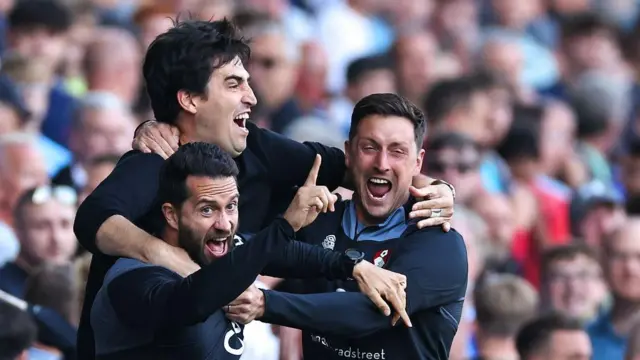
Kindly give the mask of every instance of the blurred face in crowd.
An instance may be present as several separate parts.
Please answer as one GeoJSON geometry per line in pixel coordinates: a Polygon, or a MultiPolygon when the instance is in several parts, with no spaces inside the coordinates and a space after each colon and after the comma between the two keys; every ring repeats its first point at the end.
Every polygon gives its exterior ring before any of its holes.
{"type": "Polygon", "coordinates": [[[14,109],[14,108],[6,104],[0,102],[0,119],[3,119],[0,122],[0,135],[18,131],[21,126],[21,120],[18,114],[14,109]]]}
{"type": "Polygon", "coordinates": [[[283,16],[289,5],[287,0],[241,0],[240,2],[247,8],[254,9],[258,9],[262,12],[269,14],[272,18],[279,19],[283,16]]]}
{"type": "Polygon", "coordinates": [[[52,72],[60,63],[64,55],[67,39],[67,33],[58,33],[52,32],[44,28],[32,28],[30,29],[15,29],[9,32],[8,40],[10,45],[10,48],[26,58],[39,58],[46,62],[52,72]]]}
{"type": "Polygon", "coordinates": [[[81,161],[86,161],[101,156],[112,154],[123,154],[131,149],[131,140],[133,137],[136,125],[134,117],[127,111],[122,109],[87,109],[82,111],[79,129],[74,130],[71,136],[70,145],[77,159],[81,161]]]}
{"type": "Polygon", "coordinates": [[[346,163],[353,175],[355,186],[355,198],[361,221],[368,224],[378,224],[382,222],[395,210],[407,201],[413,176],[418,175],[421,168],[424,151],[415,143],[415,132],[413,123],[406,118],[391,116],[370,115],[362,119],[358,126],[356,135],[352,140],[345,143],[346,163]]]}
{"type": "Polygon", "coordinates": [[[612,34],[607,30],[602,29],[589,34],[585,34],[581,36],[575,36],[564,40],[564,54],[568,62],[568,68],[573,71],[600,70],[610,68],[620,56],[620,50],[612,34]]]}
{"type": "Polygon", "coordinates": [[[172,14],[157,14],[148,16],[141,21],[139,25],[140,31],[140,39],[142,46],[143,50],[147,51],[146,50],[156,37],[170,29],[173,25],[173,22],[171,18],[172,14]]]}
{"type": "Polygon", "coordinates": [[[191,258],[197,263],[202,266],[206,265],[228,253],[232,249],[234,236],[238,225],[238,201],[239,195],[235,178],[231,177],[214,178],[198,176],[188,176],[186,183],[187,190],[189,197],[179,208],[167,203],[163,204],[163,211],[168,225],[178,231],[178,245],[187,251],[191,258]]]}
{"type": "Polygon", "coordinates": [[[556,330],[551,335],[548,343],[546,347],[546,351],[542,351],[539,355],[530,357],[525,360],[545,360],[549,359],[558,360],[590,360],[592,356],[592,348],[590,339],[586,332],[582,330],[556,330]]]}
{"type": "Polygon", "coordinates": [[[465,205],[473,195],[480,189],[481,181],[479,171],[480,155],[477,149],[472,146],[467,146],[461,149],[449,148],[445,148],[431,152],[426,163],[427,173],[434,178],[441,179],[449,183],[453,184],[456,189],[456,200],[465,205]]]}
{"type": "Polygon", "coordinates": [[[248,69],[252,77],[252,80],[256,89],[261,96],[261,99],[268,108],[273,109],[277,108],[292,96],[297,81],[298,67],[291,54],[294,50],[287,47],[298,46],[288,42],[282,34],[276,33],[270,33],[257,36],[252,39],[251,48],[251,57],[248,69]]]}
{"type": "Polygon", "coordinates": [[[589,11],[592,3],[591,0],[549,0],[548,2],[551,9],[561,14],[570,14],[583,13],[589,11]]]}
{"type": "Polygon", "coordinates": [[[624,226],[626,218],[626,214],[620,206],[605,202],[591,205],[585,217],[580,221],[579,228],[579,234],[584,240],[588,246],[597,251],[601,249],[606,238],[610,236],[619,229],[624,226]]]}
{"type": "Polygon", "coordinates": [[[627,192],[631,195],[640,195],[640,156],[627,155],[622,159],[621,175],[623,184],[627,192]]]}
{"type": "Polygon", "coordinates": [[[421,99],[432,80],[432,70],[436,61],[438,50],[438,46],[435,38],[431,33],[423,32],[415,33],[399,38],[396,47],[396,68],[398,79],[404,95],[410,98],[414,98],[421,99]]]}
{"type": "Polygon", "coordinates": [[[638,241],[638,234],[640,234],[640,219],[636,218],[629,218],[624,227],[617,232],[606,241],[605,248],[605,270],[609,286],[614,295],[628,301],[636,302],[640,301],[640,241],[638,241]]]}
{"type": "Polygon", "coordinates": [[[198,19],[207,21],[214,20],[220,20],[224,18],[232,18],[234,11],[234,4],[233,0],[199,0],[199,4],[196,7],[196,11],[195,11],[198,15],[198,19]]]}
{"type": "Polygon", "coordinates": [[[49,181],[46,169],[45,161],[40,152],[35,146],[27,144],[13,144],[4,147],[0,153],[0,197],[3,206],[8,210],[12,209],[17,200],[22,193],[28,189],[46,184],[49,181]]]}
{"type": "Polygon", "coordinates": [[[494,39],[486,43],[482,50],[482,62],[487,69],[498,74],[502,74],[511,87],[515,89],[519,88],[520,84],[521,75],[524,65],[524,58],[520,47],[518,43],[499,39],[494,39]]]}
{"type": "Polygon", "coordinates": [[[322,46],[316,42],[308,42],[301,46],[301,60],[297,85],[295,93],[298,99],[303,103],[308,102],[309,106],[314,107],[322,104],[326,99],[326,92],[325,87],[328,70],[328,58],[327,54],[322,46]]]}
{"type": "Polygon", "coordinates": [[[21,244],[21,253],[19,257],[25,260],[29,266],[36,267],[45,262],[60,264],[70,261],[76,250],[76,240],[73,230],[73,223],[75,216],[76,206],[60,199],[50,198],[40,204],[27,204],[20,213],[21,219],[16,219],[16,232],[21,244]]]}
{"type": "Polygon", "coordinates": [[[539,5],[540,0],[492,0],[491,4],[500,24],[511,29],[517,30],[524,29],[535,17],[540,9],[539,10],[540,3],[539,5]]]}
{"type": "Polygon", "coordinates": [[[547,271],[548,277],[546,280],[549,299],[552,308],[569,316],[581,319],[589,319],[597,313],[598,308],[606,293],[606,289],[602,279],[601,269],[598,263],[594,259],[582,254],[580,254],[571,259],[563,259],[550,263],[547,271]]]}
{"type": "Polygon", "coordinates": [[[420,25],[428,22],[434,10],[435,4],[434,0],[415,1],[411,0],[397,0],[392,2],[390,1],[383,4],[386,8],[384,10],[391,14],[391,17],[394,24],[399,27],[403,26],[420,25]]]}
{"type": "Polygon", "coordinates": [[[490,104],[488,126],[489,139],[486,145],[490,147],[497,146],[502,141],[508,132],[511,126],[513,118],[511,99],[508,89],[504,87],[497,87],[488,91],[488,93],[490,104]]]}
{"type": "Polygon", "coordinates": [[[471,208],[477,212],[487,224],[487,228],[489,240],[499,246],[506,248],[510,248],[515,231],[515,220],[513,206],[506,196],[499,194],[482,194],[484,195],[474,196],[471,208]]]}
{"type": "Polygon", "coordinates": [[[347,95],[354,103],[369,95],[376,93],[393,93],[397,92],[396,86],[395,75],[391,69],[379,69],[370,71],[363,75],[354,83],[349,85],[347,89],[347,95]]]}
{"type": "Polygon", "coordinates": [[[546,107],[542,123],[540,141],[540,151],[543,170],[546,174],[553,175],[557,174],[562,168],[573,154],[573,148],[575,141],[576,124],[574,115],[568,107],[562,104],[556,103],[546,107]]]}
{"type": "Polygon", "coordinates": [[[460,121],[453,130],[465,134],[482,147],[487,146],[491,141],[494,135],[491,132],[491,122],[492,104],[488,93],[483,91],[476,91],[471,96],[470,102],[460,121]]]}
{"type": "Polygon", "coordinates": [[[206,90],[206,96],[192,96],[183,92],[179,92],[179,101],[185,110],[195,115],[195,131],[193,141],[201,141],[216,144],[235,157],[239,156],[246,147],[246,141],[248,133],[246,126],[252,108],[257,102],[252,89],[248,82],[249,76],[240,59],[236,58],[230,62],[214,70],[206,90]]]}
{"type": "Polygon", "coordinates": [[[87,174],[87,182],[84,188],[80,197],[80,202],[82,202],[103,180],[114,170],[116,163],[104,162],[103,163],[91,165],[85,169],[87,174]]]}

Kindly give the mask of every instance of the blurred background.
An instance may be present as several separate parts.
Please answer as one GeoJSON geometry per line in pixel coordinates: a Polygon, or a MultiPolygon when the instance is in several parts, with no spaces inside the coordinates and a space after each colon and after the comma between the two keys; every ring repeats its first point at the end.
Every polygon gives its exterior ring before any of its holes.
{"type": "MultiPolygon", "coordinates": [[[[30,313],[28,317],[0,315],[0,342],[22,343],[33,359],[73,359],[73,349],[49,338],[49,332],[65,332],[72,343],[90,256],[76,245],[72,227],[77,204],[111,172],[120,155],[130,149],[134,130],[141,121],[153,118],[141,78],[141,60],[150,41],[169,28],[178,11],[202,19],[233,18],[252,41],[252,57],[248,67],[259,103],[252,113],[252,121],[299,141],[318,141],[341,148],[347,136],[352,106],[361,98],[375,92],[398,92],[424,109],[429,122],[424,174],[453,183],[457,191],[454,226],[467,240],[470,266],[469,296],[450,359],[505,358],[513,354],[513,338],[522,324],[550,309],[581,319],[590,335],[596,360],[621,360],[625,351],[638,351],[640,331],[636,330],[640,308],[640,45],[639,0],[71,0],[0,0],[0,286],[2,299],[17,303],[8,294],[27,302],[17,304],[30,313]],[[50,310],[60,328],[44,330],[38,309],[50,310]]],[[[247,349],[243,359],[300,360],[300,332],[254,322],[245,330],[247,349]]],[[[275,286],[273,279],[263,279],[264,284],[275,286]]]]}

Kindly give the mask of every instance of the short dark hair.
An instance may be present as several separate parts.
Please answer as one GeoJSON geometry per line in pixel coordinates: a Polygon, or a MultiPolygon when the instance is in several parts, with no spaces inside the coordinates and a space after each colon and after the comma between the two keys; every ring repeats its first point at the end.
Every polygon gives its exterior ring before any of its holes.
{"type": "Polygon", "coordinates": [[[392,63],[389,58],[383,55],[377,55],[375,56],[371,56],[359,58],[348,64],[346,75],[347,83],[351,85],[361,80],[363,76],[373,71],[386,70],[392,70],[392,63]]]}
{"type": "Polygon", "coordinates": [[[73,15],[71,9],[63,3],[57,0],[18,0],[8,16],[10,28],[17,29],[30,29],[43,28],[53,33],[61,33],[67,31],[71,26],[73,22],[73,15]]]}
{"type": "Polygon", "coordinates": [[[526,360],[530,356],[543,349],[547,346],[552,334],[556,331],[584,331],[583,325],[578,319],[570,318],[558,313],[553,312],[539,317],[531,321],[522,327],[516,338],[516,347],[519,355],[522,360],[526,360]]]}
{"type": "Polygon", "coordinates": [[[506,161],[525,159],[532,159],[536,160],[540,158],[539,133],[535,127],[530,124],[524,123],[520,124],[514,124],[496,150],[506,161]]]}
{"type": "Polygon", "coordinates": [[[189,196],[186,181],[189,176],[204,176],[213,178],[230,177],[236,178],[239,172],[236,164],[230,155],[216,145],[200,142],[194,142],[183,145],[172,155],[166,160],[161,169],[159,182],[158,197],[161,203],[169,203],[179,208],[189,196]]]}
{"type": "Polygon", "coordinates": [[[33,344],[37,336],[37,328],[34,322],[28,313],[4,301],[0,300],[0,327],[0,360],[7,360],[14,359],[33,344]]]}
{"type": "Polygon", "coordinates": [[[605,31],[610,32],[614,37],[617,33],[615,26],[608,22],[601,16],[592,12],[578,13],[580,14],[569,15],[561,18],[561,35],[564,40],[578,36],[588,36],[600,31],[605,31]]]}
{"type": "Polygon", "coordinates": [[[207,85],[214,70],[228,64],[237,57],[246,64],[250,56],[250,47],[233,24],[227,19],[216,21],[176,20],[174,27],[157,37],[149,47],[145,56],[143,67],[143,74],[152,109],[156,120],[174,125],[182,109],[175,95],[182,90],[197,95],[215,96],[215,94],[206,94],[207,85]]]}
{"type": "Polygon", "coordinates": [[[435,125],[439,124],[444,118],[456,109],[461,108],[467,108],[470,106],[472,97],[475,91],[470,82],[467,78],[454,78],[440,81],[433,85],[424,100],[423,107],[429,120],[430,124],[435,125]]]}
{"type": "Polygon", "coordinates": [[[431,151],[439,151],[439,150],[451,148],[458,151],[471,147],[479,151],[478,145],[469,137],[463,134],[456,132],[443,132],[435,135],[431,138],[427,140],[426,145],[426,150],[431,151]]]}
{"type": "Polygon", "coordinates": [[[356,135],[361,120],[368,116],[374,115],[403,117],[412,122],[414,126],[414,138],[418,149],[421,149],[427,131],[425,115],[417,106],[407,99],[399,95],[390,93],[379,93],[366,96],[359,101],[355,106],[352,114],[349,132],[349,140],[353,140],[356,135]]]}
{"type": "Polygon", "coordinates": [[[597,263],[598,259],[594,251],[584,244],[573,243],[567,244],[555,246],[543,252],[541,259],[541,266],[542,278],[545,279],[549,276],[549,269],[552,264],[558,261],[570,261],[580,256],[584,256],[592,260],[597,263]]]}

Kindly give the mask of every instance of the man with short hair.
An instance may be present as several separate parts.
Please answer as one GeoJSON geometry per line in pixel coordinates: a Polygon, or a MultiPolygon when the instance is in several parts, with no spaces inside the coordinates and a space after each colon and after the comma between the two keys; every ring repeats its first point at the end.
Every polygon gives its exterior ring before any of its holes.
{"type": "MultiPolygon", "coordinates": [[[[191,274],[199,268],[183,250],[157,240],[164,227],[164,221],[157,202],[158,175],[165,158],[178,147],[177,136],[182,144],[201,141],[217,145],[232,156],[240,171],[237,181],[242,196],[239,201],[240,221],[238,236],[245,238],[260,231],[285,211],[295,193],[295,187],[303,184],[316,156],[323,156],[317,182],[332,190],[343,184],[346,178],[344,155],[340,150],[315,143],[301,144],[260,128],[248,121],[256,100],[248,81],[249,75],[244,67],[249,57],[249,47],[229,21],[184,21],[159,36],[148,49],[143,68],[147,89],[156,120],[164,124],[147,124],[138,131],[135,148],[148,151],[152,148],[162,156],[135,151],[125,154],[112,173],[80,206],[75,223],[76,235],[83,246],[94,254],[79,333],[79,350],[83,359],[93,359],[93,338],[89,320],[92,302],[116,256],[123,256],[166,267],[184,276],[191,274]]],[[[436,209],[432,217],[421,220],[420,226],[442,224],[449,220],[453,212],[452,190],[447,184],[414,189],[414,196],[423,197],[432,193],[429,199],[416,204],[416,209],[425,209],[421,216],[431,215],[431,209],[436,209]]],[[[395,285],[380,281],[368,288],[372,297],[380,292],[395,295],[395,285]]],[[[311,256],[306,260],[316,260],[317,269],[326,269],[323,259],[336,259],[333,253],[327,257],[311,256]]],[[[417,178],[418,186],[423,187],[426,179],[417,178]]]]}
{"type": "Polygon", "coordinates": [[[128,106],[116,95],[108,92],[89,92],[80,100],[76,109],[69,138],[69,147],[73,153],[73,160],[71,164],[60,170],[51,181],[56,184],[74,187],[77,191],[81,191],[86,185],[88,180],[86,168],[95,157],[113,154],[120,156],[130,150],[130,138],[135,133],[136,121],[128,106]]]}
{"type": "Polygon", "coordinates": [[[555,313],[552,313],[535,319],[524,326],[518,333],[516,341],[517,350],[521,360],[545,360],[549,359],[558,360],[590,360],[592,357],[592,347],[588,337],[579,320],[566,317],[555,313]]]}
{"type": "Polygon", "coordinates": [[[416,218],[408,215],[415,202],[409,192],[412,176],[420,172],[424,151],[421,147],[426,131],[425,115],[414,105],[396,94],[374,94],[361,99],[354,107],[349,139],[345,144],[346,161],[355,185],[353,200],[336,203],[336,211],[323,214],[312,224],[298,233],[298,238],[316,246],[349,253],[360,259],[373,262],[376,266],[407,275],[407,302],[413,328],[396,327],[374,309],[371,303],[351,281],[328,281],[322,279],[304,282],[302,291],[308,296],[250,289],[226,309],[229,319],[246,322],[258,317],[261,321],[303,329],[304,358],[314,360],[340,359],[346,357],[389,359],[447,359],[453,338],[458,328],[467,286],[468,264],[464,239],[455,231],[446,233],[435,227],[417,228],[416,218]]]}
{"type": "Polygon", "coordinates": [[[7,360],[25,360],[29,359],[28,350],[36,340],[37,333],[37,329],[29,314],[15,306],[7,302],[3,299],[0,299],[0,328],[0,359],[7,360]]]}
{"type": "Polygon", "coordinates": [[[521,326],[533,318],[538,310],[538,296],[534,288],[522,278],[508,274],[490,274],[476,288],[473,295],[476,312],[476,319],[477,329],[476,334],[478,353],[478,357],[482,359],[517,359],[516,344],[516,335],[521,326]]]}
{"type": "Polygon", "coordinates": [[[14,229],[20,244],[20,251],[15,261],[7,263],[0,270],[0,289],[5,291],[19,298],[23,298],[28,277],[35,270],[46,263],[64,264],[70,261],[76,250],[77,245],[73,230],[73,221],[76,209],[77,196],[73,188],[43,186],[27,190],[19,199],[14,211],[14,229]]]}
{"type": "Polygon", "coordinates": [[[567,244],[551,248],[542,254],[541,262],[542,298],[545,307],[568,316],[576,318],[587,323],[595,318],[598,314],[606,295],[606,286],[603,281],[602,272],[598,259],[594,252],[585,245],[573,244],[567,244]]]}
{"type": "Polygon", "coordinates": [[[623,225],[603,243],[602,264],[605,276],[612,298],[612,302],[610,310],[602,314],[588,327],[587,331],[593,345],[594,359],[622,359],[625,353],[626,341],[635,319],[635,315],[640,314],[640,244],[637,237],[640,232],[640,217],[636,215],[627,218],[623,225]]]}

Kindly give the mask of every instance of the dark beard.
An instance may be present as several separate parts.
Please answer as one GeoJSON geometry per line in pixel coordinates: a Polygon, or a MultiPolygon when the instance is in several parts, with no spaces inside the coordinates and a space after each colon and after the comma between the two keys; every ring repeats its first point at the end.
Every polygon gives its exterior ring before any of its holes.
{"type": "Polygon", "coordinates": [[[178,238],[178,246],[185,250],[189,256],[194,262],[202,267],[210,262],[206,257],[204,251],[204,242],[190,229],[182,224],[181,223],[179,227],[178,238]]]}

